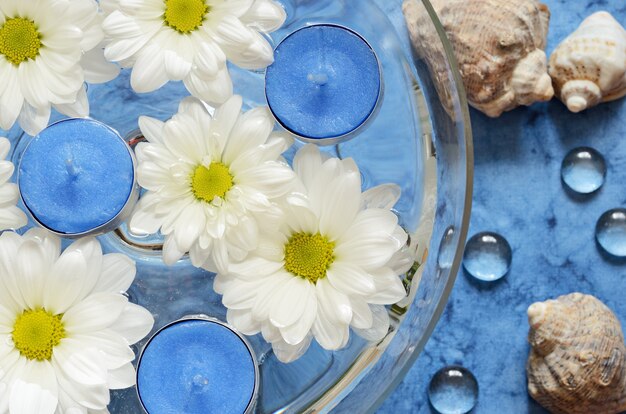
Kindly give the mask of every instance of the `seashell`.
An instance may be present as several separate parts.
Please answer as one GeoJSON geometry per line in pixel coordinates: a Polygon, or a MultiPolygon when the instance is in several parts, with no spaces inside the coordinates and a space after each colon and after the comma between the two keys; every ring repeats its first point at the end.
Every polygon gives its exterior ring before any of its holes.
{"type": "MultiPolygon", "coordinates": [[[[452,44],[470,104],[493,118],[520,105],[529,105],[535,102],[550,100],[554,94],[551,80],[548,74],[545,50],[550,14],[547,6],[535,0],[430,0],[452,44]]],[[[412,41],[418,55],[428,58],[434,55],[432,48],[437,44],[424,35],[422,27],[426,27],[421,21],[429,18],[415,0],[405,0],[403,8],[412,41]]]]}
{"type": "Polygon", "coordinates": [[[579,112],[600,103],[618,99],[626,95],[626,31],[608,12],[597,12],[586,18],[577,29],[558,46],[550,57],[549,72],[552,77],[557,96],[563,101],[572,112],[579,112]]]}
{"type": "Polygon", "coordinates": [[[626,372],[624,339],[619,321],[610,309],[593,296],[574,293],[556,299],[531,305],[528,309],[530,330],[528,339],[532,347],[527,365],[528,389],[531,396],[540,404],[552,413],[575,414],[615,414],[626,410],[626,372]]]}

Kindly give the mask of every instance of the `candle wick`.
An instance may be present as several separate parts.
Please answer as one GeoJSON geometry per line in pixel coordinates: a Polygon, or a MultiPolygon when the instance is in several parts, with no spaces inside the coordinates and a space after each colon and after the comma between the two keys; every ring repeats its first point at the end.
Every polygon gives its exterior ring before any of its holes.
{"type": "Polygon", "coordinates": [[[328,83],[329,80],[328,75],[324,74],[315,74],[311,73],[307,75],[307,80],[314,83],[319,86],[322,86],[328,83]]]}
{"type": "Polygon", "coordinates": [[[70,158],[71,159],[66,159],[65,164],[66,162],[66,167],[67,171],[72,179],[74,180],[78,177],[79,173],[79,170],[72,159],[70,158]]]}

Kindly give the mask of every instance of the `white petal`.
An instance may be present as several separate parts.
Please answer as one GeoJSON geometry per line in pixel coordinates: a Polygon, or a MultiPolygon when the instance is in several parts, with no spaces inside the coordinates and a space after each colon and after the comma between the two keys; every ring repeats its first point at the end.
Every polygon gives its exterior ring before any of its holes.
{"type": "Polygon", "coordinates": [[[0,159],[5,159],[10,151],[11,145],[10,141],[6,138],[4,137],[0,137],[0,159]]]}
{"type": "Polygon", "coordinates": [[[61,341],[61,343],[54,348],[53,357],[53,362],[56,368],[61,370],[67,378],[73,382],[88,385],[101,385],[106,384],[107,370],[105,366],[98,350],[93,348],[84,348],[81,342],[70,338],[66,338],[61,341]]]}
{"type": "MultiPolygon", "coordinates": [[[[9,70],[5,70],[0,74],[2,77],[5,84],[4,90],[0,92],[0,128],[7,130],[11,129],[11,128],[17,119],[23,106],[24,98],[21,92],[19,82],[17,76],[17,72],[11,68],[9,70]]],[[[10,67],[9,63],[0,59],[0,70],[2,70],[3,66],[10,67]]]]}
{"type": "Polygon", "coordinates": [[[120,72],[120,68],[115,64],[107,61],[104,55],[103,50],[99,47],[93,48],[95,49],[90,50],[84,54],[81,60],[81,65],[84,71],[85,81],[91,83],[95,84],[108,82],[116,78],[120,72]]]}
{"type": "MultiPolygon", "coordinates": [[[[0,183],[3,184],[9,180],[13,174],[15,169],[13,163],[9,161],[0,161],[0,183]]],[[[14,191],[15,187],[13,186],[5,186],[0,186],[0,191],[14,191]]],[[[8,197],[0,195],[0,202],[2,202],[8,197]]],[[[17,200],[12,193],[11,198],[17,200]]],[[[19,197],[19,191],[16,195],[19,197]]]]}
{"type": "Polygon", "coordinates": [[[186,252],[181,250],[177,245],[176,238],[172,235],[168,235],[165,239],[163,246],[163,260],[165,264],[169,266],[173,265],[183,257],[186,252]]]}
{"type": "Polygon", "coordinates": [[[28,223],[28,220],[25,214],[22,210],[15,206],[11,206],[0,209],[0,230],[7,230],[11,229],[13,230],[20,229],[28,223]]]}
{"type": "Polygon", "coordinates": [[[259,333],[261,329],[261,323],[253,318],[252,312],[249,310],[241,310],[229,309],[227,312],[227,319],[228,323],[234,326],[237,330],[245,335],[255,335],[259,333]]]}
{"type": "Polygon", "coordinates": [[[56,414],[90,414],[89,410],[81,405],[70,397],[67,392],[60,387],[59,392],[59,402],[56,414]],[[64,411],[60,411],[58,407],[63,407],[64,411]]]}
{"type": "Polygon", "coordinates": [[[97,293],[88,297],[67,311],[62,318],[66,331],[70,335],[74,333],[78,334],[92,332],[104,329],[113,325],[121,316],[127,304],[127,298],[119,294],[105,293],[97,293]]]}
{"type": "Polygon", "coordinates": [[[354,328],[361,329],[368,329],[372,327],[373,321],[373,316],[370,307],[366,301],[358,297],[350,297],[350,303],[352,310],[353,317],[350,323],[354,328]]]}
{"type": "Polygon", "coordinates": [[[31,228],[23,236],[24,239],[33,240],[39,243],[43,249],[45,258],[44,265],[51,267],[61,254],[61,239],[57,236],[44,229],[38,228],[31,228]]]}
{"type": "MultiPolygon", "coordinates": [[[[16,184],[10,183],[6,183],[1,185],[0,186],[0,208],[5,207],[15,206],[19,198],[19,190],[16,184]]],[[[5,171],[1,172],[6,176],[8,175],[7,179],[11,177],[14,168],[12,163],[7,161],[0,161],[0,167],[5,171]]]]}
{"type": "Polygon", "coordinates": [[[223,160],[228,164],[234,162],[239,154],[243,153],[245,150],[259,146],[266,142],[274,126],[275,122],[267,107],[260,107],[251,110],[241,115],[234,126],[226,145],[223,156],[223,160]]]}
{"type": "Polygon", "coordinates": [[[136,373],[134,368],[132,364],[128,363],[117,369],[109,371],[108,380],[107,384],[109,388],[114,390],[121,389],[125,389],[131,387],[135,385],[136,373]]]}
{"type": "Polygon", "coordinates": [[[318,311],[318,315],[312,327],[315,338],[322,347],[327,350],[336,350],[340,348],[344,342],[344,339],[349,336],[349,325],[345,325],[334,323],[326,316],[323,311],[318,311]]]}
{"type": "Polygon", "coordinates": [[[241,21],[245,24],[264,32],[272,32],[280,28],[286,20],[286,12],[280,3],[272,0],[256,0],[248,11],[241,17],[241,21]]]}
{"type": "Polygon", "coordinates": [[[382,306],[371,305],[373,320],[371,328],[367,329],[361,329],[355,328],[353,331],[366,340],[372,342],[377,342],[383,339],[389,331],[389,315],[386,308],[382,306]]]}
{"type": "Polygon", "coordinates": [[[239,275],[244,278],[256,278],[270,275],[282,268],[282,257],[280,261],[273,261],[265,259],[261,257],[252,257],[239,263],[233,263],[229,268],[229,272],[236,275],[239,275]]]}
{"type": "Polygon", "coordinates": [[[134,360],[135,356],[127,341],[119,334],[109,329],[82,335],[82,334],[72,336],[73,340],[80,344],[81,348],[91,348],[98,349],[101,353],[100,357],[108,370],[116,369],[134,360]]]}
{"type": "Polygon", "coordinates": [[[102,267],[102,251],[101,246],[98,240],[92,237],[85,237],[74,242],[64,251],[67,252],[76,251],[82,254],[87,264],[87,268],[84,274],[84,284],[82,290],[79,295],[78,299],[81,300],[91,293],[99,278],[102,267]]]}
{"type": "Polygon", "coordinates": [[[107,60],[115,62],[126,60],[142,50],[158,30],[160,25],[157,24],[140,27],[134,19],[127,16],[119,10],[117,10],[107,16],[103,23],[103,28],[106,34],[113,38],[107,45],[104,53],[107,60]]]}
{"type": "Polygon", "coordinates": [[[385,265],[400,248],[401,241],[395,236],[397,217],[393,213],[387,210],[369,209],[359,213],[357,217],[338,243],[335,249],[336,257],[343,261],[357,263],[365,269],[375,269],[385,265]]]}
{"type": "Polygon", "coordinates": [[[361,194],[361,210],[372,208],[375,208],[389,210],[397,203],[401,196],[401,188],[395,184],[384,184],[369,189],[361,194]]]}
{"type": "Polygon", "coordinates": [[[318,147],[312,144],[307,144],[296,153],[293,163],[293,167],[298,176],[306,188],[311,188],[314,180],[322,166],[322,158],[318,147]]]}
{"type": "Polygon", "coordinates": [[[0,271],[3,275],[0,279],[0,303],[14,312],[20,312],[26,307],[17,284],[15,266],[15,259],[17,255],[18,246],[22,243],[22,238],[18,234],[11,232],[4,232],[0,237],[0,271]]]}
{"type": "MultiPolygon", "coordinates": [[[[156,19],[162,16],[164,12],[164,9],[162,5],[162,1],[158,1],[150,0],[152,1],[140,0],[123,0],[120,5],[115,8],[120,8],[127,15],[144,20],[149,20],[156,19]]],[[[100,1],[101,6],[102,8],[103,0],[100,1]]]]}
{"type": "MultiPolygon", "coordinates": [[[[62,391],[60,392],[60,396],[66,394],[68,398],[80,405],[80,408],[87,408],[91,410],[98,410],[105,409],[110,401],[110,395],[108,387],[104,384],[91,385],[78,383],[68,378],[62,373],[57,373],[57,378],[62,391]]],[[[80,411],[75,412],[77,413],[85,414],[80,411]]]]}
{"type": "Polygon", "coordinates": [[[62,314],[75,304],[84,286],[84,276],[87,270],[87,264],[82,254],[76,251],[64,252],[50,270],[50,274],[44,280],[44,286],[45,295],[43,295],[43,307],[54,314],[62,314]]]}
{"type": "Polygon", "coordinates": [[[187,252],[197,240],[202,230],[206,224],[206,217],[204,213],[204,205],[200,203],[192,203],[181,211],[175,230],[174,235],[177,241],[177,246],[179,246],[180,250],[187,252]]]}
{"type": "Polygon", "coordinates": [[[103,41],[104,35],[101,24],[102,17],[96,14],[94,21],[89,24],[86,28],[83,28],[83,37],[80,43],[80,46],[83,51],[91,51],[95,48],[103,41]]]}
{"type": "Polygon", "coordinates": [[[224,273],[228,270],[230,263],[228,248],[227,242],[220,239],[216,239],[213,243],[213,249],[211,253],[211,260],[215,265],[218,271],[224,273]]]}
{"type": "Polygon", "coordinates": [[[131,285],[135,277],[136,271],[136,267],[134,261],[124,254],[115,253],[103,255],[102,272],[97,283],[93,290],[94,292],[110,292],[115,293],[126,292],[131,285]]]}
{"type": "Polygon", "coordinates": [[[386,305],[387,304],[393,304],[406,297],[407,293],[399,277],[388,267],[384,267],[371,272],[376,285],[376,292],[367,296],[367,300],[369,303],[386,305]]]}
{"type": "MultiPolygon", "coordinates": [[[[13,325],[15,322],[16,317],[15,312],[10,309],[6,307],[6,304],[0,304],[0,334],[11,334],[13,331],[13,325]]],[[[4,344],[0,344],[0,359],[4,356],[2,352],[4,349],[4,344]]],[[[2,368],[0,368],[0,377],[2,376],[1,372],[2,368]]]]}
{"type": "Polygon", "coordinates": [[[343,293],[339,291],[329,282],[328,278],[325,278],[318,281],[316,287],[318,303],[324,308],[325,312],[329,317],[331,319],[342,324],[349,324],[353,317],[353,312],[349,297],[343,293]]]}
{"type": "Polygon", "coordinates": [[[231,14],[235,16],[235,17],[239,17],[247,13],[251,6],[254,0],[228,0],[230,1],[215,2],[214,11],[220,12],[226,14],[231,14]]]}
{"type": "Polygon", "coordinates": [[[368,295],[373,293],[377,290],[372,276],[357,266],[350,263],[334,262],[328,270],[327,272],[327,276],[331,285],[339,291],[347,295],[368,295]]]}
{"type": "Polygon", "coordinates": [[[147,310],[137,305],[131,303],[127,303],[122,315],[111,328],[114,331],[121,335],[131,344],[138,342],[146,336],[151,331],[154,324],[154,318],[147,310]]]}
{"type": "Polygon", "coordinates": [[[221,154],[235,124],[240,115],[243,102],[241,96],[232,96],[222,105],[216,109],[211,126],[211,135],[220,142],[219,153],[221,154]]]}
{"type": "Polygon", "coordinates": [[[49,270],[45,268],[45,255],[42,246],[38,243],[32,240],[26,240],[18,249],[15,259],[15,269],[17,272],[16,278],[18,287],[24,302],[30,309],[35,309],[42,306],[42,293],[44,281],[44,274],[49,270]]]}
{"type": "Polygon", "coordinates": [[[230,61],[243,68],[248,69],[260,69],[269,66],[273,61],[273,49],[265,39],[253,30],[247,27],[238,19],[234,16],[228,15],[222,18],[216,29],[217,41],[230,61]]]}
{"type": "Polygon", "coordinates": [[[359,199],[361,192],[361,184],[360,175],[356,172],[350,172],[342,175],[329,183],[325,183],[326,188],[318,193],[312,190],[310,196],[312,200],[319,199],[320,217],[320,232],[333,240],[339,239],[353,222],[359,208],[359,199]]]}
{"type": "Polygon", "coordinates": [[[216,78],[219,70],[223,69],[226,61],[226,57],[220,47],[213,42],[206,40],[199,45],[199,51],[195,57],[195,62],[200,73],[199,77],[203,78],[212,79],[216,78]]]}
{"type": "Polygon", "coordinates": [[[48,361],[28,361],[22,372],[18,372],[18,377],[12,385],[11,390],[9,409],[11,413],[28,414],[53,414],[57,408],[58,396],[58,387],[54,371],[52,367],[48,361]]]}
{"type": "Polygon", "coordinates": [[[290,345],[284,341],[281,340],[272,342],[273,351],[276,356],[281,362],[285,363],[289,363],[294,361],[303,355],[308,349],[312,340],[312,336],[307,336],[302,342],[296,345],[290,345]]]}
{"type": "Polygon", "coordinates": [[[18,67],[18,78],[20,83],[21,91],[25,99],[32,107],[40,109],[48,105],[49,107],[49,99],[48,90],[45,84],[45,79],[42,71],[34,60],[30,60],[21,63],[18,67]]]}
{"type": "Polygon", "coordinates": [[[21,128],[28,134],[32,136],[36,135],[47,126],[49,121],[51,110],[50,104],[47,103],[40,107],[36,108],[32,106],[27,102],[25,100],[22,110],[19,115],[19,123],[21,128]]]}
{"type": "Polygon", "coordinates": [[[143,209],[138,205],[131,218],[128,224],[129,228],[134,234],[141,235],[148,235],[157,233],[161,227],[163,220],[162,218],[154,213],[151,208],[147,209],[143,209]]]}
{"type": "Polygon", "coordinates": [[[225,306],[230,309],[236,309],[238,310],[249,309],[253,307],[257,295],[254,288],[254,284],[238,281],[239,282],[230,284],[228,289],[225,290],[223,296],[222,301],[225,306]]]}
{"type": "Polygon", "coordinates": [[[43,37],[41,41],[43,45],[52,50],[74,49],[80,51],[79,45],[83,34],[82,30],[76,26],[72,25],[57,25],[54,30],[48,31],[47,35],[43,37]]]}
{"type": "Polygon", "coordinates": [[[279,328],[283,328],[291,325],[297,322],[303,314],[308,303],[310,295],[314,295],[314,285],[306,279],[298,277],[292,277],[286,284],[283,290],[283,294],[278,298],[272,307],[270,314],[270,320],[273,325],[279,328]]]}
{"type": "Polygon", "coordinates": [[[75,102],[67,104],[56,104],[55,107],[58,111],[70,117],[78,117],[76,118],[88,117],[90,109],[87,94],[86,87],[81,87],[77,93],[75,102]]]}
{"type": "Polygon", "coordinates": [[[154,143],[163,143],[163,131],[165,123],[157,119],[145,116],[140,116],[138,120],[139,126],[143,135],[149,142],[154,143]]]}
{"type": "Polygon", "coordinates": [[[189,73],[192,67],[192,63],[184,59],[177,53],[170,50],[165,50],[163,58],[164,56],[165,71],[170,80],[183,80],[189,73]]]}
{"type": "Polygon", "coordinates": [[[243,172],[237,174],[237,178],[241,184],[245,184],[256,189],[264,194],[267,198],[275,199],[284,195],[292,189],[295,184],[296,176],[290,168],[278,162],[268,161],[254,168],[250,168],[243,172]]]}
{"type": "Polygon", "coordinates": [[[196,71],[192,70],[184,80],[184,84],[191,94],[211,104],[220,104],[224,102],[233,95],[233,84],[230,75],[226,66],[218,70],[215,78],[209,79],[202,78],[196,71]]]}
{"type": "Polygon", "coordinates": [[[279,329],[282,337],[287,344],[293,345],[297,345],[306,340],[310,333],[312,326],[317,316],[319,306],[317,296],[315,291],[312,291],[308,297],[302,315],[298,321],[287,327],[279,329]]]}
{"type": "Polygon", "coordinates": [[[163,58],[163,52],[157,45],[149,45],[139,53],[131,74],[131,86],[136,92],[143,93],[151,92],[161,87],[167,83],[169,79],[166,73],[163,58]]]}

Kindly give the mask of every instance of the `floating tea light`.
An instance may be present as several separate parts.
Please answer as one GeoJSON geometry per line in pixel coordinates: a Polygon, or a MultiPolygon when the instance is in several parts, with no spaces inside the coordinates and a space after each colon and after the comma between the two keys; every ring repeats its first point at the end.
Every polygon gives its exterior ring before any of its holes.
{"type": "Polygon", "coordinates": [[[383,84],[380,65],[375,52],[363,37],[348,28],[327,24],[321,24],[305,27],[291,34],[279,44],[275,51],[275,61],[266,71],[266,94],[269,106],[279,123],[287,130],[306,141],[324,145],[334,144],[349,138],[369,120],[375,112],[381,99],[383,84]]]}
{"type": "Polygon", "coordinates": [[[135,180],[135,160],[130,148],[117,132],[100,122],[89,119],[68,119],[54,124],[45,129],[30,142],[24,152],[19,166],[18,183],[23,202],[35,222],[60,236],[74,237],[104,233],[118,227],[132,209],[138,196],[135,180]]]}
{"type": "Polygon", "coordinates": [[[176,321],[159,330],[148,342],[140,358],[137,373],[137,387],[140,400],[147,413],[152,414],[186,413],[191,414],[222,413],[240,414],[253,412],[256,402],[259,383],[259,372],[254,353],[246,340],[229,326],[221,322],[201,316],[193,316],[176,321]]]}

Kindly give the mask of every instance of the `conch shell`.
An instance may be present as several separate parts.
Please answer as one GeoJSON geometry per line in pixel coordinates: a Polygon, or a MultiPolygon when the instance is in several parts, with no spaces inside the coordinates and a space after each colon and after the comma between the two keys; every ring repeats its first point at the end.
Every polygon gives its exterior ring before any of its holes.
{"type": "MultiPolygon", "coordinates": [[[[534,0],[430,0],[452,44],[470,104],[491,117],[495,117],[520,105],[529,105],[535,102],[550,100],[554,94],[551,80],[548,74],[545,50],[550,14],[547,6],[534,0]]],[[[429,57],[434,54],[429,50],[434,43],[420,33],[421,21],[428,19],[423,8],[419,7],[416,0],[405,0],[403,8],[411,38],[418,55],[429,57]]]]}
{"type": "Polygon", "coordinates": [[[613,312],[595,297],[578,293],[575,293],[532,305],[527,309],[530,327],[529,340],[532,347],[527,366],[529,393],[536,401],[551,412],[559,414],[615,414],[626,410],[626,367],[625,362],[626,350],[620,324],[613,312]]]}
{"type": "Polygon", "coordinates": [[[608,12],[597,12],[584,20],[579,27],[556,48],[550,59],[549,72],[552,77],[557,96],[563,101],[572,112],[579,112],[600,103],[618,99],[626,95],[626,31],[608,12]]]}

